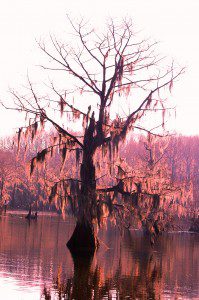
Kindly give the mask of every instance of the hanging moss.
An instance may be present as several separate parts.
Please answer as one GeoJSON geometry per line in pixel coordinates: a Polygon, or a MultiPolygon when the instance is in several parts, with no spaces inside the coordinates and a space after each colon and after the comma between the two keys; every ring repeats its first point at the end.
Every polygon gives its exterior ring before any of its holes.
{"type": "Polygon", "coordinates": [[[45,117],[43,113],[40,115],[40,123],[42,128],[44,128],[45,121],[44,123],[45,120],[45,117]]]}
{"type": "Polygon", "coordinates": [[[77,195],[75,196],[79,196],[79,182],[76,180],[72,180],[71,178],[70,183],[70,193],[71,197],[77,195]]]}
{"type": "Polygon", "coordinates": [[[80,155],[81,151],[78,147],[75,151],[76,151],[76,166],[78,166],[80,161],[80,155]]]}
{"type": "Polygon", "coordinates": [[[59,134],[59,145],[60,145],[62,141],[62,136],[60,132],[59,134]]]}
{"type": "Polygon", "coordinates": [[[122,56],[121,55],[120,60],[118,65],[118,69],[116,70],[118,70],[117,77],[118,84],[121,85],[122,81],[123,74],[124,64],[124,57],[122,56]]]}
{"type": "Polygon", "coordinates": [[[37,122],[33,123],[33,124],[29,126],[31,131],[31,138],[33,142],[34,138],[36,135],[38,127],[38,122],[37,122]]]}
{"type": "Polygon", "coordinates": [[[112,175],[113,171],[112,163],[111,165],[110,163],[109,170],[109,174],[112,175]]]}
{"type": "Polygon", "coordinates": [[[102,208],[101,203],[98,203],[97,208],[97,219],[98,225],[100,228],[101,223],[102,213],[102,208]]]}
{"type": "Polygon", "coordinates": [[[32,126],[34,129],[35,135],[37,132],[38,126],[38,122],[35,122],[32,126]]]}
{"type": "Polygon", "coordinates": [[[31,176],[33,172],[36,165],[37,165],[37,161],[39,163],[41,163],[45,161],[46,154],[48,153],[48,149],[46,149],[48,148],[44,149],[40,152],[37,153],[36,157],[35,157],[31,160],[30,167],[30,174],[31,176]]]}
{"type": "Polygon", "coordinates": [[[50,149],[51,157],[53,157],[54,151],[54,147],[51,147],[50,149]]]}
{"type": "Polygon", "coordinates": [[[61,148],[62,160],[62,164],[66,163],[65,162],[67,152],[66,143],[62,149],[61,148]]]}
{"type": "Polygon", "coordinates": [[[70,206],[70,207],[72,214],[75,215],[77,213],[75,205],[75,200],[74,202],[75,198],[74,200],[75,197],[71,197],[69,194],[67,198],[70,206]]]}
{"type": "Polygon", "coordinates": [[[107,143],[106,143],[102,145],[102,157],[106,157],[107,152],[108,148],[108,147],[107,143]]]}
{"type": "Polygon", "coordinates": [[[152,95],[150,94],[147,101],[146,108],[149,108],[151,104],[152,100],[152,95]]]}
{"type": "Polygon", "coordinates": [[[30,167],[30,175],[32,175],[35,167],[36,165],[36,158],[35,157],[31,160],[30,167]]]}
{"type": "Polygon", "coordinates": [[[166,110],[164,108],[162,111],[162,126],[164,130],[165,122],[165,114],[166,110]]]}
{"type": "Polygon", "coordinates": [[[46,149],[44,149],[40,152],[38,152],[36,158],[37,162],[44,162],[45,161],[45,157],[48,152],[48,150],[46,149]]]}
{"type": "Polygon", "coordinates": [[[112,150],[111,143],[109,140],[108,145],[109,155],[110,163],[112,160],[112,150]]]}
{"type": "Polygon", "coordinates": [[[112,200],[110,195],[108,195],[110,194],[106,195],[106,203],[109,211],[109,215],[111,215],[113,211],[113,205],[112,200]]]}
{"type": "Polygon", "coordinates": [[[61,118],[63,116],[64,108],[66,104],[63,98],[61,97],[60,96],[59,106],[60,104],[60,108],[61,118]]]}
{"type": "Polygon", "coordinates": [[[49,197],[49,201],[50,203],[57,197],[58,183],[54,183],[56,184],[51,188],[51,192],[49,197]]]}
{"type": "Polygon", "coordinates": [[[18,135],[18,147],[17,151],[19,151],[20,143],[22,131],[22,128],[19,128],[18,135]]]}
{"type": "Polygon", "coordinates": [[[114,158],[116,155],[117,157],[119,146],[120,137],[117,135],[112,139],[112,144],[114,158]]]}
{"type": "Polygon", "coordinates": [[[73,120],[79,120],[81,115],[80,111],[76,110],[78,109],[72,108],[73,116],[73,120]]]}
{"type": "Polygon", "coordinates": [[[84,129],[87,128],[87,115],[84,115],[83,118],[82,126],[84,129]]]}

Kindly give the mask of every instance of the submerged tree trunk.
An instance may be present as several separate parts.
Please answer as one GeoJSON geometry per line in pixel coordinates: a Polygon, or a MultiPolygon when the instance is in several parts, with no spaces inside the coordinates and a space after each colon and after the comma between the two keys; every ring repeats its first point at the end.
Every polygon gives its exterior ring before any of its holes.
{"type": "Polygon", "coordinates": [[[82,183],[81,190],[81,194],[79,197],[79,208],[77,221],[75,229],[70,239],[67,244],[67,245],[71,252],[77,253],[80,252],[94,252],[98,244],[93,224],[93,221],[96,215],[96,197],[95,170],[92,159],[82,162],[81,171],[81,179],[82,183]]]}
{"type": "Polygon", "coordinates": [[[70,239],[67,243],[67,247],[68,247],[72,254],[89,254],[90,252],[91,256],[95,251],[98,245],[97,237],[96,236],[94,230],[93,225],[82,221],[77,220],[76,226],[72,235],[70,239]]]}
{"type": "Polygon", "coordinates": [[[73,253],[91,252],[90,253],[94,252],[98,245],[98,241],[94,230],[93,221],[96,217],[97,213],[96,192],[95,167],[93,161],[94,152],[93,139],[93,134],[92,123],[91,123],[85,134],[84,142],[84,146],[83,157],[80,171],[81,183],[81,188],[79,197],[78,202],[78,214],[76,226],[74,231],[70,239],[67,244],[68,248],[73,253]]]}
{"type": "Polygon", "coordinates": [[[74,266],[73,286],[72,289],[71,294],[71,298],[69,299],[92,299],[93,289],[93,281],[91,268],[93,260],[93,255],[89,253],[83,256],[79,255],[77,256],[73,255],[72,255],[74,266]]]}

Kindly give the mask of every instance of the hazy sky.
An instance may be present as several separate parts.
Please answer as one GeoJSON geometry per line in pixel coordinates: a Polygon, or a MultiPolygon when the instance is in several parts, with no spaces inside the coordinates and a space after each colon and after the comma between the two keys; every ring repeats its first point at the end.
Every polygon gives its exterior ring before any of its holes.
{"type": "MultiPolygon", "coordinates": [[[[0,55],[0,100],[9,99],[8,86],[17,88],[20,84],[24,84],[27,71],[36,70],[39,75],[40,70],[36,65],[41,59],[41,55],[37,47],[35,40],[46,36],[50,33],[54,33],[61,37],[66,29],[66,13],[70,13],[75,16],[83,15],[90,19],[97,26],[103,22],[104,18],[108,16],[116,17],[131,16],[142,35],[161,41],[159,48],[159,52],[173,58],[183,66],[187,67],[185,75],[176,83],[172,94],[173,102],[177,104],[177,118],[175,126],[177,131],[186,134],[199,134],[198,120],[199,118],[198,79],[199,61],[199,42],[198,38],[199,18],[199,0],[169,0],[165,1],[161,0],[102,0],[97,2],[89,0],[74,0],[70,1],[62,0],[8,0],[4,1],[0,1],[0,36],[1,40],[0,55]]],[[[20,123],[20,117],[14,113],[9,112],[0,108],[0,135],[9,131],[4,128],[8,128],[17,127],[20,123]]]]}

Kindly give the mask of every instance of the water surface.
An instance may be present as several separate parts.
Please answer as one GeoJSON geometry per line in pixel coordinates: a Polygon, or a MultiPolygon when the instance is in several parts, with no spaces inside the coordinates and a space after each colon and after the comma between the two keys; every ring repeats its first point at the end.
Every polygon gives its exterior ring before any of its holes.
{"type": "Polygon", "coordinates": [[[33,220],[29,223],[22,215],[1,215],[0,220],[0,299],[18,299],[22,300],[37,299],[79,299],[83,300],[100,299],[199,299],[199,234],[181,233],[172,233],[162,236],[152,249],[149,242],[139,231],[126,231],[122,233],[117,229],[109,227],[100,232],[101,247],[93,258],[73,258],[66,247],[66,242],[69,238],[74,226],[72,220],[63,221],[60,217],[40,216],[37,221],[33,220]]]}

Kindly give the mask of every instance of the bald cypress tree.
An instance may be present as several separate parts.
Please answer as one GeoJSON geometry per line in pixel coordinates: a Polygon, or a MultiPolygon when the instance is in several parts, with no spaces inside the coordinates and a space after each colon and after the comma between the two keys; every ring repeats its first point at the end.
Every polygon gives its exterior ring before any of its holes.
{"type": "Polygon", "coordinates": [[[53,154],[53,149],[58,147],[66,171],[68,154],[73,155],[76,162],[76,177],[66,174],[51,187],[50,201],[64,194],[64,203],[69,202],[76,217],[77,223],[71,238],[67,244],[70,249],[77,252],[85,250],[94,251],[98,243],[93,224],[100,223],[104,214],[123,216],[126,198],[131,199],[132,206],[137,205],[136,198],[142,192],[123,169],[118,158],[118,150],[131,131],[138,129],[150,134],[156,134],[151,130],[145,127],[143,121],[147,115],[160,121],[159,112],[162,116],[161,124],[164,128],[164,118],[167,110],[165,98],[166,90],[171,90],[174,81],[183,73],[183,69],[175,68],[173,62],[169,66],[163,67],[163,59],[155,54],[156,43],[151,43],[146,40],[138,40],[131,19],[123,21],[116,25],[112,19],[107,22],[105,31],[101,33],[91,28],[82,20],[76,23],[68,17],[68,22],[72,29],[74,39],[70,37],[68,45],[51,36],[49,44],[39,43],[40,50],[50,59],[50,66],[42,66],[46,70],[56,72],[62,72],[64,78],[67,74],[68,82],[73,88],[57,88],[55,84],[51,82],[51,95],[41,97],[33,83],[28,79],[29,92],[22,96],[12,90],[16,105],[15,109],[25,112],[29,121],[28,125],[18,130],[18,144],[22,136],[31,136],[32,139],[46,123],[50,123],[55,129],[57,134],[52,145],[44,148],[31,160],[31,173],[33,172],[37,164],[45,162],[49,153],[53,154]],[[80,135],[69,129],[74,121],[78,122],[80,135]],[[105,175],[99,173],[101,169],[106,170],[105,175]]]}

